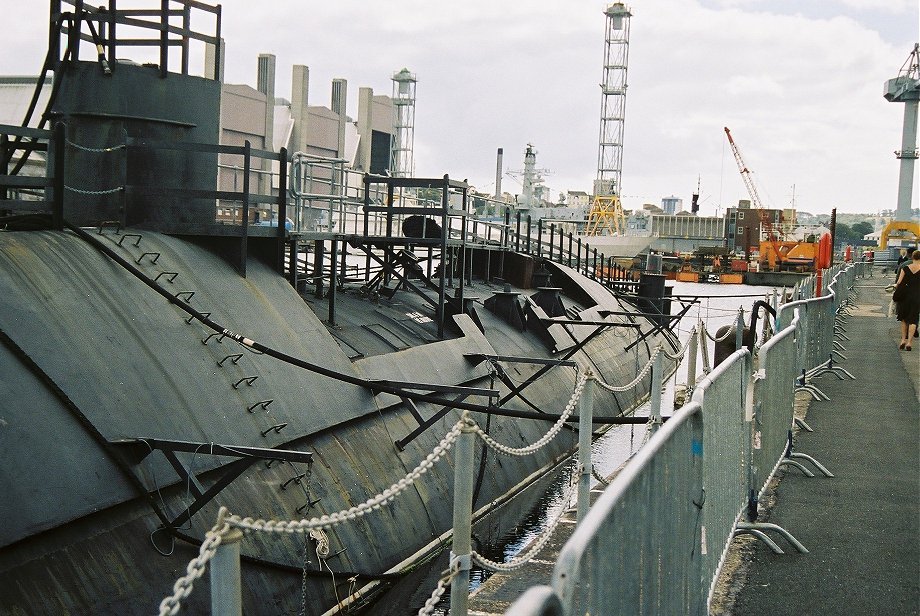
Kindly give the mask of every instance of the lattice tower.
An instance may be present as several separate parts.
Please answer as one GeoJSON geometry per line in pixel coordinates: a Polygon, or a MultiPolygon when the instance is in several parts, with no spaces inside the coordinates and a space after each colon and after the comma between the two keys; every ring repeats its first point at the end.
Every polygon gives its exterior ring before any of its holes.
{"type": "Polygon", "coordinates": [[[604,13],[606,18],[603,78],[601,85],[602,96],[597,176],[594,185],[594,200],[585,231],[587,235],[600,235],[626,232],[625,217],[619,197],[621,193],[623,143],[625,124],[625,112],[629,37],[631,12],[623,3],[618,2],[608,6],[604,13]]]}
{"type": "Polygon", "coordinates": [[[394,138],[391,144],[391,152],[389,170],[392,177],[411,177],[414,173],[413,147],[414,139],[415,109],[417,78],[408,69],[404,68],[392,75],[393,89],[392,99],[394,111],[394,138]]]}

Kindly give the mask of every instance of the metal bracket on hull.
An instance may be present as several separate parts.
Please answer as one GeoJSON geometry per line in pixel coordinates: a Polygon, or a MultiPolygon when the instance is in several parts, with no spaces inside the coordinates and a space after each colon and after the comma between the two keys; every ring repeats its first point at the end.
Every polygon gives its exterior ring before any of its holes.
{"type": "MultiPolygon", "coordinates": [[[[639,331],[639,338],[625,347],[624,352],[630,350],[648,337],[655,335],[671,327],[673,323],[677,322],[686,315],[690,308],[699,301],[695,299],[685,304],[681,301],[682,308],[678,314],[674,315],[659,315],[662,322],[658,324],[654,324],[652,328],[646,332],[639,331]]],[[[672,343],[673,350],[678,349],[672,343]]]]}
{"type": "MultiPolygon", "coordinates": [[[[396,447],[402,452],[408,444],[433,425],[454,408],[451,406],[445,406],[440,409],[428,420],[424,420],[421,415],[413,400],[406,398],[402,399],[419,425],[419,426],[402,439],[395,441],[396,447]]],[[[460,394],[453,399],[453,403],[465,400],[470,394],[460,394]]]]}
{"type": "Polygon", "coordinates": [[[161,451],[179,476],[188,486],[189,492],[196,497],[194,502],[184,509],[183,513],[168,522],[167,527],[178,528],[187,522],[191,517],[238,477],[256,461],[264,459],[312,463],[312,452],[308,452],[241,446],[230,446],[213,443],[202,443],[143,437],[109,442],[118,450],[122,450],[131,463],[138,464],[156,450],[161,451]],[[223,468],[223,473],[211,487],[206,489],[200,484],[196,476],[186,468],[176,456],[178,452],[200,455],[212,455],[238,458],[223,468]]]}
{"type": "MultiPolygon", "coordinates": [[[[470,396],[483,396],[488,397],[490,401],[500,394],[499,390],[486,388],[414,383],[394,381],[377,381],[405,389],[458,394],[451,402],[463,401],[470,396]]],[[[448,404],[440,409],[427,420],[423,418],[413,400],[401,396],[402,401],[418,423],[418,427],[401,439],[394,442],[400,451],[404,450],[406,445],[442,418],[448,412],[454,408],[448,404]]]]}

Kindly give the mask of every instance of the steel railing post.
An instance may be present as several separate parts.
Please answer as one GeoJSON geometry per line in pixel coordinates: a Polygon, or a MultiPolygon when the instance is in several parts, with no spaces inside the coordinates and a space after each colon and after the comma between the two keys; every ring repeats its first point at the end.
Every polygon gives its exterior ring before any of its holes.
{"type": "Polygon", "coordinates": [[[739,310],[736,321],[735,334],[735,341],[736,343],[735,350],[741,349],[743,345],[744,327],[744,320],[743,310],[739,310]]]}
{"type": "Polygon", "coordinates": [[[476,436],[471,426],[465,424],[455,445],[455,466],[453,516],[453,536],[450,568],[457,573],[451,583],[450,613],[455,616],[468,616],[469,586],[472,548],[471,533],[472,504],[474,471],[474,443],[476,436]]]}
{"type": "Polygon", "coordinates": [[[221,537],[221,542],[211,560],[210,578],[211,586],[211,611],[212,615],[229,616],[242,616],[241,589],[240,544],[243,534],[239,528],[233,528],[221,537]]]}
{"type": "Polygon", "coordinates": [[[579,402],[579,465],[580,471],[577,501],[577,522],[580,523],[586,516],[590,506],[590,486],[592,470],[592,437],[594,397],[593,393],[594,379],[593,374],[589,369],[586,374],[586,380],[579,402]]]}
{"type": "Polygon", "coordinates": [[[696,383],[696,372],[699,338],[698,331],[695,327],[691,332],[688,344],[687,369],[687,399],[694,388],[696,383]]]}
{"type": "Polygon", "coordinates": [[[653,435],[662,424],[661,407],[663,379],[662,368],[663,362],[662,360],[663,352],[660,346],[656,351],[652,366],[652,377],[650,391],[650,405],[648,429],[653,435]]]}

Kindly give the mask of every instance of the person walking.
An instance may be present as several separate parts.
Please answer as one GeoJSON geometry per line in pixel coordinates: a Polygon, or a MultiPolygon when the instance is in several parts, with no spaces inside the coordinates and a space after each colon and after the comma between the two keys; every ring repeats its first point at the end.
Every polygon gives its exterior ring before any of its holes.
{"type": "Polygon", "coordinates": [[[896,313],[901,329],[901,339],[899,345],[899,349],[908,351],[912,350],[911,342],[917,329],[917,324],[920,317],[920,248],[913,251],[910,262],[900,268],[893,295],[896,305],[896,313]]]}

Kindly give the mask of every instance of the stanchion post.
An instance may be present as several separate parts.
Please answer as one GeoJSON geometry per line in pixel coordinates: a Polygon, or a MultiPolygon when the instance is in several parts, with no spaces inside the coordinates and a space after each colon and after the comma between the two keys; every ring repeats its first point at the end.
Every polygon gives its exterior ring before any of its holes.
{"type": "Polygon", "coordinates": [[[663,380],[662,367],[663,363],[662,359],[663,353],[661,347],[657,348],[652,365],[652,379],[650,393],[650,405],[648,429],[653,433],[662,425],[661,411],[661,407],[663,380]]]}
{"type": "Polygon", "coordinates": [[[241,590],[240,545],[243,534],[239,528],[231,528],[222,538],[211,561],[210,575],[211,587],[211,614],[222,616],[242,616],[241,590]]]}
{"type": "Polygon", "coordinates": [[[696,379],[696,371],[699,337],[698,329],[694,328],[691,333],[688,345],[687,382],[687,388],[688,392],[687,399],[689,399],[689,395],[695,387],[696,379]]]}
{"type": "Polygon", "coordinates": [[[704,322],[700,321],[699,335],[700,337],[700,348],[703,365],[703,370],[705,374],[708,374],[710,370],[709,348],[705,324],[704,322]]]}
{"type": "Polygon", "coordinates": [[[452,616],[467,616],[468,612],[471,557],[471,526],[474,465],[474,446],[475,434],[469,426],[465,425],[455,445],[455,470],[453,516],[453,538],[450,568],[457,573],[451,584],[450,612],[452,616]]]}
{"type": "Polygon", "coordinates": [[[594,374],[589,370],[586,374],[587,378],[579,402],[579,465],[580,471],[577,501],[577,523],[581,522],[586,516],[590,506],[590,488],[592,465],[592,439],[594,395],[593,389],[594,385],[594,374]]]}
{"type": "Polygon", "coordinates": [[[736,341],[736,350],[740,349],[743,345],[744,323],[744,319],[743,308],[738,313],[736,321],[735,333],[736,341]]]}

